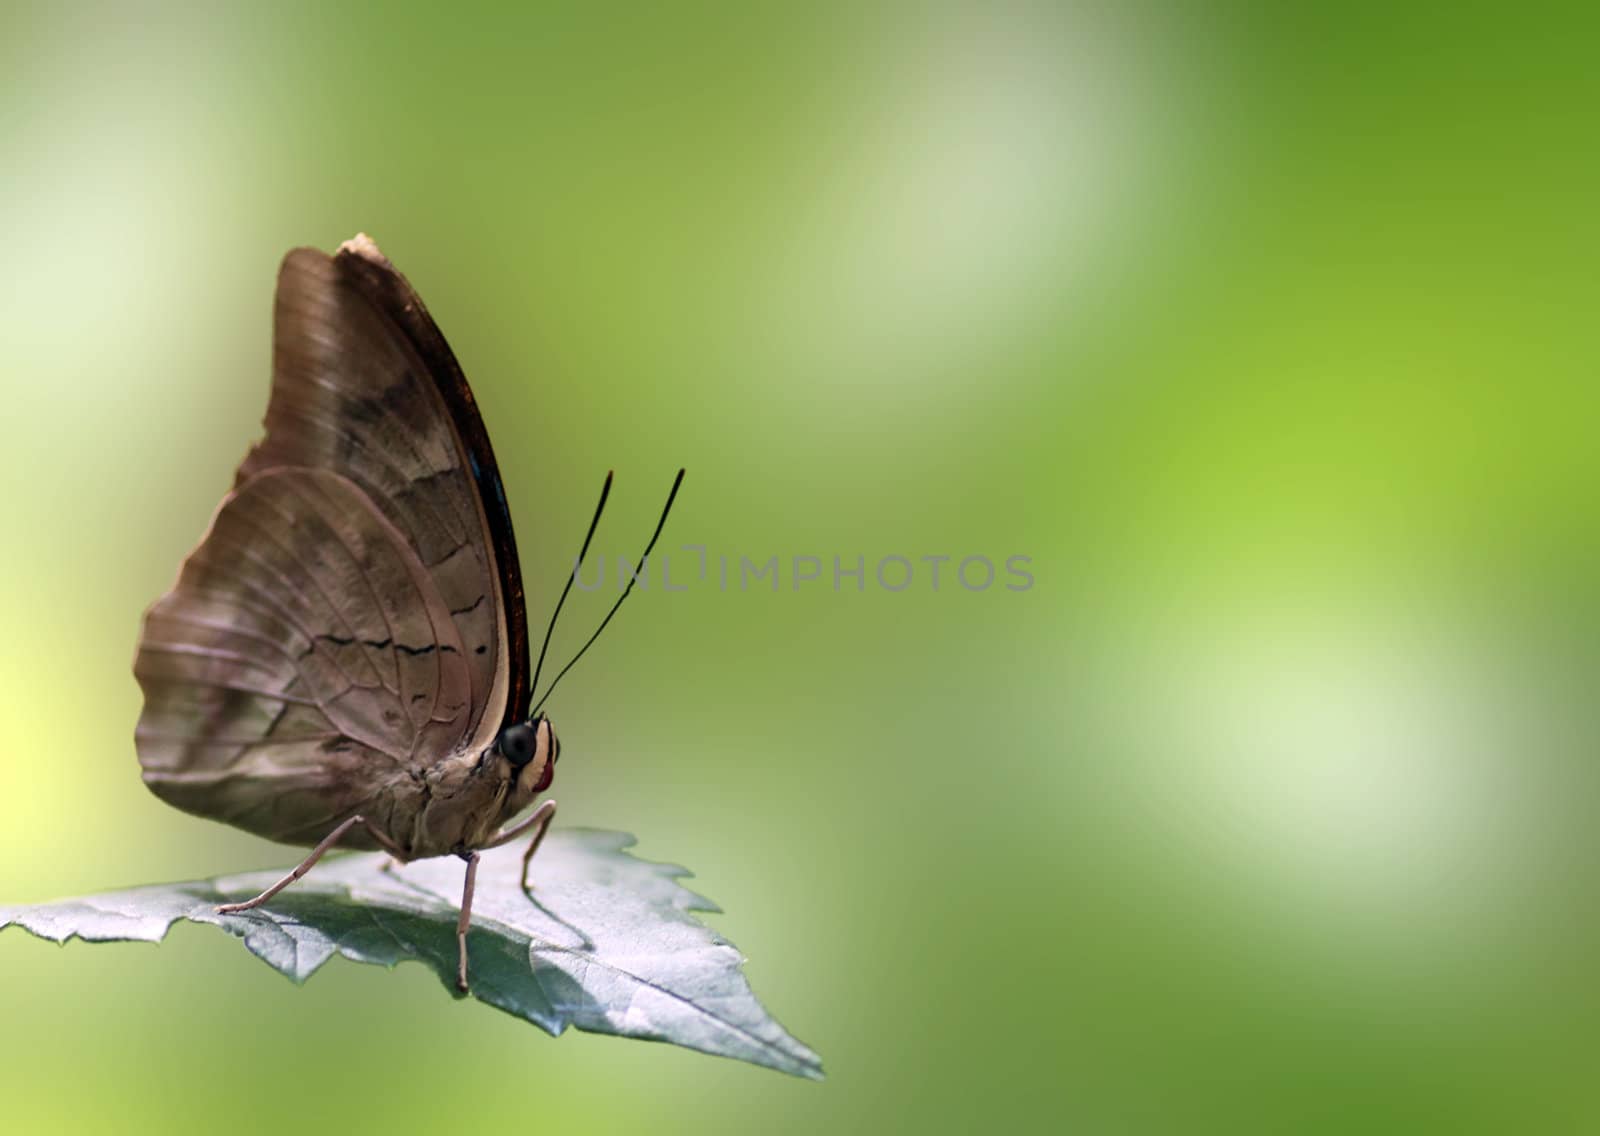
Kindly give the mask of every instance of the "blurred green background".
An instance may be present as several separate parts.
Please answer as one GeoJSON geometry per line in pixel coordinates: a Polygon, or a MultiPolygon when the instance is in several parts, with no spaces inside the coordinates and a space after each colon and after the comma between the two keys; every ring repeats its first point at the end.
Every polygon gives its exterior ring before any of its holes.
{"type": "MultiPolygon", "coordinates": [[[[15,931],[0,937],[0,1102],[15,1131],[871,1131],[1574,1133],[1599,1130],[1596,856],[1600,506],[1594,30],[1579,17],[1503,7],[809,6],[592,12],[588,7],[11,5],[0,11],[0,464],[6,513],[0,727],[0,898],[12,902],[286,863],[294,853],[165,808],[140,786],[131,738],[139,697],[129,670],[141,609],[168,585],[256,433],[268,389],[271,284],[285,250],[370,232],[423,294],[470,375],[504,467],[536,624],[548,609],[608,466],[620,478],[598,547],[635,553],[677,465],[691,469],[668,539],[736,557],[1033,556],[1032,591],[853,587],[640,594],[552,705],[565,745],[560,820],[632,830],[643,855],[693,866],[768,1007],[828,1063],[820,1086],[667,1047],[573,1034],[556,1041],[484,1006],[454,1003],[420,967],[387,972],[336,962],[299,990],[214,933],[180,928],[166,946],[51,947],[15,931]]],[[[570,653],[603,608],[581,595],[557,641],[570,653]]]]}

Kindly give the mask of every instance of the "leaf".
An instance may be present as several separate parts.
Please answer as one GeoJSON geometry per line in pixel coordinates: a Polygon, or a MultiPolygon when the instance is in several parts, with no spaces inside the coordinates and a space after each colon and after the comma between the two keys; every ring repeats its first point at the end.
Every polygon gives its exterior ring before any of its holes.
{"type": "MultiPolygon", "coordinates": [[[[635,838],[603,830],[565,829],[550,833],[534,862],[531,893],[520,887],[521,850],[512,846],[482,853],[468,941],[472,996],[559,1035],[566,1027],[669,1042],[770,1067],[799,1077],[822,1078],[820,1058],[767,1015],[741,973],[742,957],[732,945],[689,913],[721,909],[677,883],[687,869],[640,860],[625,851],[635,838]]],[[[330,856],[261,908],[235,915],[218,915],[214,906],[258,893],[284,873],[275,871],[132,889],[34,906],[0,908],[0,929],[15,924],[53,941],[161,940],[178,919],[211,925],[242,938],[250,951],[298,983],[304,981],[336,953],[355,961],[390,966],[409,959],[425,962],[455,994],[456,924],[465,865],[452,857],[424,860],[387,871],[382,853],[330,856]]]]}

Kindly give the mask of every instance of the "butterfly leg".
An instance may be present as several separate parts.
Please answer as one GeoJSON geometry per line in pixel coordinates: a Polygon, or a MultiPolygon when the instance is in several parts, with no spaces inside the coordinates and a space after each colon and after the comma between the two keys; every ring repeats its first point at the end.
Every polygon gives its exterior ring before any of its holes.
{"type": "Polygon", "coordinates": [[[475,887],[475,879],[480,857],[478,852],[474,851],[462,855],[467,865],[462,899],[457,928],[458,952],[458,989],[465,994],[469,990],[468,972],[467,934],[470,923],[471,908],[475,887]]]}
{"type": "Polygon", "coordinates": [[[262,905],[289,885],[302,878],[323,856],[357,825],[363,825],[377,842],[398,858],[400,853],[389,840],[369,824],[363,816],[357,815],[349,818],[338,826],[316,845],[304,861],[284,877],[255,897],[245,902],[221,905],[216,908],[218,914],[233,914],[249,910],[262,905]]]}
{"type": "Polygon", "coordinates": [[[516,839],[531,829],[537,829],[523,857],[522,886],[524,891],[529,890],[528,873],[530,862],[543,839],[556,812],[556,802],[548,799],[522,822],[492,838],[485,848],[499,847],[516,839]]]}
{"type": "Polygon", "coordinates": [[[521,888],[525,892],[531,888],[528,879],[529,867],[532,859],[545,836],[556,812],[556,801],[548,800],[540,806],[529,820],[539,819],[538,827],[523,856],[522,861],[521,888]]]}

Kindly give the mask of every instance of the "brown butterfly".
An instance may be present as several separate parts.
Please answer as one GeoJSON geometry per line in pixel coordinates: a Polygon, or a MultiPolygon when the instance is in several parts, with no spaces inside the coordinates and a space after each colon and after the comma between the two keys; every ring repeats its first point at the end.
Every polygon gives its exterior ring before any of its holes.
{"type": "MultiPolygon", "coordinates": [[[[370,239],[360,234],[330,256],[309,247],[290,251],[280,269],[275,304],[273,380],[263,439],[248,453],[201,542],[183,564],[176,585],[147,611],[134,669],[146,699],[135,736],[144,781],[157,796],[180,809],[312,851],[291,873],[253,899],[217,909],[230,914],[262,905],[335,846],[385,850],[398,861],[454,854],[467,862],[458,931],[460,988],[467,989],[466,947],[478,853],[530,833],[522,879],[557,809],[550,799],[512,827],[503,827],[550,786],[561,749],[550,720],[531,700],[555,622],[572,584],[568,577],[531,679],[524,600],[511,519],[489,438],[459,364],[416,293],[370,239]]],[[[631,592],[631,581],[591,638],[551,684],[552,691],[631,592]]],[[[577,563],[585,557],[611,486],[609,473],[577,563]]],[[[654,547],[683,477],[681,469],[644,556],[654,547]]]]}

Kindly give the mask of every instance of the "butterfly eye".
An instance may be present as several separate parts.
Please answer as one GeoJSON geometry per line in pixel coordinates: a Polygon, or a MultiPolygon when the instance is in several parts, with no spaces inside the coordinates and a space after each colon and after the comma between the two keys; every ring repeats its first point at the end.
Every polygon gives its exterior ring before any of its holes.
{"type": "Polygon", "coordinates": [[[507,728],[502,734],[500,744],[501,753],[517,768],[524,766],[535,756],[536,742],[533,730],[524,723],[507,728]]]}

